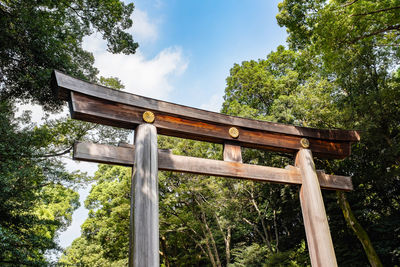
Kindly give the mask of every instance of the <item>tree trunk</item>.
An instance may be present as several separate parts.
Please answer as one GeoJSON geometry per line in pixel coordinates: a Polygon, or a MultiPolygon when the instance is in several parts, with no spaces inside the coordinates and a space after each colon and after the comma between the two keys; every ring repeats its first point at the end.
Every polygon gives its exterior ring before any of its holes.
{"type": "Polygon", "coordinates": [[[277,226],[276,217],[276,210],[273,211],[274,225],[275,234],[276,244],[276,252],[279,252],[279,238],[277,226]]]}
{"type": "Polygon", "coordinates": [[[344,217],[348,225],[353,231],[361,243],[363,247],[369,261],[372,267],[383,267],[383,266],[377,254],[367,233],[355,217],[347,200],[344,192],[337,191],[337,195],[340,207],[341,207],[344,217]]]}
{"type": "Polygon", "coordinates": [[[258,217],[261,221],[262,226],[264,234],[263,241],[266,243],[269,250],[269,251],[273,252],[271,244],[272,237],[271,239],[269,235],[264,222],[264,217],[259,208],[255,200],[253,192],[247,191],[249,194],[251,198],[251,202],[256,210],[258,214],[258,217]]]}
{"type": "Polygon", "coordinates": [[[211,240],[211,244],[213,248],[215,255],[216,263],[218,267],[220,267],[222,266],[220,261],[218,252],[215,240],[211,231],[211,230],[208,225],[206,219],[206,217],[203,211],[201,215],[201,216],[205,227],[208,233],[211,240]]]}
{"type": "Polygon", "coordinates": [[[230,249],[231,233],[231,229],[232,229],[231,225],[227,226],[227,232],[225,235],[224,229],[223,229],[216,213],[214,213],[215,218],[218,225],[221,233],[223,237],[225,245],[226,262],[226,266],[230,264],[230,249]]]}
{"type": "Polygon", "coordinates": [[[211,250],[210,244],[209,243],[209,239],[207,234],[205,230],[203,228],[203,233],[205,237],[206,241],[206,246],[209,258],[210,258],[211,263],[213,267],[217,267],[213,254],[211,250]]]}
{"type": "Polygon", "coordinates": [[[231,233],[231,227],[229,226],[227,230],[227,234],[225,244],[226,242],[226,260],[228,266],[230,263],[230,249],[231,233]]]}

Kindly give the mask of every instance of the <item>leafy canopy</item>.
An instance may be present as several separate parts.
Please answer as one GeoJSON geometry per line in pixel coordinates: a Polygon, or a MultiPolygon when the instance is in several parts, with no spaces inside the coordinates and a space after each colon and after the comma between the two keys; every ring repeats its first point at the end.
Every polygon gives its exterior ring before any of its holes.
{"type": "Polygon", "coordinates": [[[96,80],[97,69],[93,67],[94,59],[92,54],[82,49],[82,41],[84,36],[88,36],[95,31],[99,32],[107,42],[108,51],[115,53],[133,54],[139,45],[133,41],[132,37],[126,30],[132,26],[131,14],[134,8],[133,3],[125,4],[118,0],[98,0],[94,1],[88,0],[0,0],[0,99],[19,99],[32,101],[41,105],[46,109],[54,109],[60,106],[60,101],[55,98],[50,86],[50,77],[53,69],[57,69],[77,77],[92,81],[96,80]]]}

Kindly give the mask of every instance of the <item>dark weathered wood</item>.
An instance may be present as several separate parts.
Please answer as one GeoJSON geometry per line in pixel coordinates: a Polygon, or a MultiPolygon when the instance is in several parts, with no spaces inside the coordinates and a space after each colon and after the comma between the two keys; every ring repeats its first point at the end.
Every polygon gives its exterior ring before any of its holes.
{"type": "MultiPolygon", "coordinates": [[[[267,131],[250,129],[250,128],[236,126],[240,132],[239,138],[233,139],[229,134],[229,128],[233,125],[201,121],[197,119],[181,118],[174,115],[163,113],[158,113],[154,111],[156,118],[153,124],[156,126],[159,134],[212,142],[221,143],[230,142],[237,145],[247,147],[271,150],[280,152],[295,153],[302,148],[300,141],[303,135],[291,135],[267,131]]],[[[71,115],[73,118],[118,127],[132,129],[143,122],[142,115],[146,109],[110,101],[72,92],[70,101],[71,115]]],[[[309,137],[310,148],[318,157],[333,158],[343,158],[349,155],[351,143],[347,141],[328,140],[309,137]]],[[[214,113],[218,115],[225,116],[225,115],[214,113]]]]}
{"type": "MultiPolygon", "coordinates": [[[[255,165],[198,158],[174,155],[169,151],[159,149],[158,156],[158,166],[159,170],[163,170],[217,176],[268,182],[295,184],[301,184],[302,180],[300,172],[298,168],[291,166],[284,169],[261,166],[255,165]]],[[[112,146],[90,143],[76,143],[74,147],[74,159],[86,161],[127,166],[132,166],[134,159],[134,150],[133,146],[116,147],[112,146]]],[[[341,190],[346,191],[353,190],[352,182],[350,177],[333,175],[328,175],[321,171],[317,171],[318,178],[321,188],[333,190],[341,190]]]]}
{"type": "Polygon", "coordinates": [[[300,199],[309,252],[312,266],[315,267],[333,267],[337,266],[335,254],[328,223],[319,182],[311,151],[307,149],[301,149],[296,156],[296,166],[299,167],[302,178],[302,183],[300,191],[300,199]]]}
{"type": "Polygon", "coordinates": [[[132,184],[134,193],[131,197],[131,213],[134,217],[130,233],[133,234],[133,246],[130,247],[130,254],[129,265],[137,267],[145,266],[152,267],[159,267],[159,213],[158,208],[159,204],[158,197],[158,165],[157,134],[156,128],[152,125],[148,124],[142,124],[137,127],[135,134],[135,161],[133,171],[133,177],[132,184]],[[134,209],[132,213],[132,206],[134,209]]]}
{"type": "Polygon", "coordinates": [[[70,92],[74,92],[109,101],[114,104],[127,105],[153,111],[158,115],[163,114],[167,114],[178,119],[184,119],[195,120],[203,122],[210,122],[223,125],[239,127],[246,129],[257,130],[280,134],[290,135],[310,138],[350,142],[354,142],[359,140],[359,135],[356,131],[334,130],[322,130],[310,128],[260,121],[236,117],[184,106],[140,96],[112,89],[83,81],[64,74],[55,70],[53,77],[53,85],[55,90],[61,98],[69,100],[70,96],[70,92]]]}
{"type": "Polygon", "coordinates": [[[241,163],[243,162],[242,160],[241,147],[233,144],[229,142],[225,142],[224,144],[223,151],[223,157],[224,161],[233,162],[237,162],[241,163]]]}

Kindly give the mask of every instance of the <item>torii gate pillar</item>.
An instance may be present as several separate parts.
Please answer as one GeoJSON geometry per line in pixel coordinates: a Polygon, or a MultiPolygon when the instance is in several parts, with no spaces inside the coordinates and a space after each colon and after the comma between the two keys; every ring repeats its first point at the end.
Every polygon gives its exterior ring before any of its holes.
{"type": "Polygon", "coordinates": [[[130,228],[129,266],[130,267],[139,267],[143,266],[150,267],[159,267],[159,220],[158,179],[158,159],[157,136],[157,131],[155,126],[150,124],[140,124],[135,131],[135,161],[132,174],[131,193],[130,228]]]}
{"type": "Polygon", "coordinates": [[[336,267],[337,265],[334,249],[331,237],[327,218],[319,183],[311,150],[307,149],[300,149],[296,157],[296,165],[300,170],[302,178],[302,183],[300,191],[300,200],[309,253],[310,254],[311,264],[314,267],[336,267]]]}

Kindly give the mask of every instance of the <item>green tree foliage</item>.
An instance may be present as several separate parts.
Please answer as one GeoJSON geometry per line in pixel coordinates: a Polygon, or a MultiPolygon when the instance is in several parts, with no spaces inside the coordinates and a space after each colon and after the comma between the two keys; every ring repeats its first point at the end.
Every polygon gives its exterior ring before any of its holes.
{"type": "MultiPolygon", "coordinates": [[[[399,245],[398,241],[399,201],[399,130],[400,120],[399,113],[400,88],[398,72],[398,30],[391,26],[398,24],[398,2],[354,1],[349,2],[339,1],[284,1],[280,5],[280,12],[277,17],[280,24],[287,27],[289,34],[288,42],[294,51],[280,49],[268,55],[267,60],[251,61],[234,66],[228,79],[223,111],[233,115],[239,115],[298,125],[334,128],[355,128],[361,130],[363,141],[355,146],[351,157],[343,161],[319,161],[320,167],[332,172],[352,175],[356,190],[347,195],[356,216],[345,216],[348,224],[364,225],[366,231],[352,227],[348,228],[342,219],[333,194],[325,194],[327,208],[339,263],[345,265],[365,266],[367,260],[362,252],[362,247],[349,229],[353,229],[360,240],[369,240],[365,233],[369,234],[378,254],[385,265],[392,265],[398,261],[399,245]],[[384,31],[378,29],[385,26],[389,29],[384,31]]],[[[369,263],[379,267],[379,259],[370,254],[366,248],[369,263]]],[[[351,207],[342,203],[341,207],[351,207]]]]}
{"type": "MultiPolygon", "coordinates": [[[[134,6],[117,0],[99,1],[56,1],[0,0],[0,6],[0,171],[0,263],[15,266],[24,265],[33,266],[46,264],[45,253],[51,249],[60,249],[57,244],[57,232],[66,228],[71,220],[71,214],[78,206],[78,195],[74,190],[77,185],[83,183],[88,179],[84,174],[67,172],[61,157],[70,154],[74,140],[88,140],[116,143],[126,137],[126,133],[112,128],[74,121],[69,119],[47,120],[41,127],[30,124],[28,114],[20,119],[14,117],[14,108],[17,102],[40,104],[46,110],[60,110],[61,102],[55,98],[50,85],[51,71],[57,69],[89,81],[96,81],[97,70],[93,66],[94,59],[92,54],[82,49],[82,38],[97,30],[107,42],[109,52],[131,54],[135,52],[137,45],[126,31],[132,24],[130,17],[134,6]]],[[[123,87],[117,78],[101,78],[99,82],[119,90],[123,87]]]]}
{"type": "Polygon", "coordinates": [[[287,27],[289,35],[288,42],[293,49],[303,49],[309,51],[312,56],[322,58],[322,69],[335,84],[339,93],[342,95],[343,107],[348,109],[353,120],[349,120],[348,127],[373,128],[380,128],[387,139],[392,139],[398,130],[393,131],[399,118],[399,108],[397,104],[399,98],[398,77],[398,68],[400,56],[399,41],[400,1],[332,1],[328,3],[324,1],[296,1],[286,0],[279,4],[280,13],[276,16],[280,25],[287,27]],[[362,122],[363,126],[357,126],[362,122]]]}
{"type": "Polygon", "coordinates": [[[128,261],[129,235],[130,190],[130,181],[131,171],[129,168],[105,165],[100,165],[94,177],[97,182],[92,188],[88,197],[85,202],[85,207],[89,209],[89,217],[82,226],[82,237],[75,240],[71,246],[67,250],[65,255],[60,259],[60,263],[71,264],[77,264],[81,266],[117,266],[126,265],[128,261]]]}
{"type": "MultiPolygon", "coordinates": [[[[264,60],[245,62],[232,68],[231,75],[227,80],[227,86],[223,111],[233,115],[247,115],[242,112],[249,112],[255,118],[307,126],[315,126],[320,128],[351,127],[363,127],[363,140],[355,149],[351,158],[343,161],[318,161],[319,166],[330,172],[341,173],[352,175],[356,190],[349,195],[351,203],[355,203],[354,208],[362,225],[367,225],[367,232],[374,236],[372,240],[386,263],[396,262],[398,243],[394,240],[389,242],[382,232],[381,227],[390,225],[395,233],[398,213],[398,172],[390,169],[397,164],[398,147],[391,146],[387,151],[387,140],[382,133],[381,119],[387,121],[388,117],[366,121],[361,119],[355,120],[353,106],[348,105],[347,95],[342,92],[339,82],[331,78],[329,73],[316,69],[311,66],[323,67],[322,62],[316,62],[315,58],[311,59],[309,51],[288,51],[280,47],[277,52],[273,52],[264,60]],[[371,144],[378,139],[379,143],[371,144]],[[308,71],[303,70],[304,65],[308,71]]],[[[356,264],[365,265],[366,258],[360,253],[347,253],[354,248],[363,249],[346,226],[336,203],[335,195],[325,193],[328,212],[338,259],[341,264],[356,264]]],[[[359,102],[355,108],[362,108],[366,113],[367,106],[361,107],[359,102]]],[[[389,122],[393,125],[399,125],[397,120],[389,122]]],[[[393,75],[391,84],[398,78],[393,75]]],[[[381,98],[386,101],[393,102],[392,98],[387,99],[381,98]]],[[[254,154],[250,157],[254,160],[258,156],[254,154]]],[[[270,161],[270,165],[275,161],[270,161]]]]}
{"type": "MultiPolygon", "coordinates": [[[[73,129],[61,129],[61,124],[50,130],[47,126],[37,127],[30,125],[21,128],[13,116],[13,112],[9,104],[1,103],[0,108],[0,135],[2,139],[0,146],[0,211],[2,215],[0,221],[0,260],[1,264],[20,265],[43,265],[45,261],[44,254],[48,249],[57,249],[58,247],[54,240],[57,230],[66,228],[70,222],[72,213],[79,205],[78,194],[63,185],[84,179],[84,175],[77,173],[68,173],[60,159],[53,157],[51,153],[57,153],[59,147],[54,140],[61,140],[60,136],[64,135],[68,130],[73,131],[73,129]]],[[[21,118],[27,120],[29,116],[21,118]]],[[[76,136],[74,132],[69,134],[76,136]]]]}
{"type": "MultiPolygon", "coordinates": [[[[65,118],[53,120],[47,119],[43,125],[38,126],[30,122],[30,112],[26,112],[21,118],[15,118],[13,105],[6,102],[1,102],[0,119],[0,131],[2,138],[0,145],[0,180],[1,186],[0,191],[1,199],[0,236],[1,240],[0,251],[0,262],[11,264],[44,265],[46,261],[44,254],[51,249],[60,250],[56,242],[58,231],[64,230],[71,222],[72,212],[79,207],[79,196],[74,190],[78,186],[86,183],[90,179],[80,172],[67,172],[62,157],[71,153],[74,141],[83,140],[90,140],[96,142],[116,143],[126,138],[127,132],[112,128],[72,120],[65,118]]],[[[124,88],[117,79],[111,78],[106,79],[102,77],[101,79],[118,88],[124,88]]]]}
{"type": "Polygon", "coordinates": [[[339,118],[344,119],[345,114],[342,110],[335,108],[333,100],[337,97],[336,89],[329,79],[317,71],[322,63],[305,52],[295,52],[280,46],[277,51],[269,54],[266,60],[246,61],[241,64],[235,64],[231,71],[227,81],[222,112],[227,114],[253,118],[270,121],[297,125],[324,128],[334,128],[339,126],[339,118]]]}
{"type": "Polygon", "coordinates": [[[279,11],[277,18],[279,24],[286,27],[289,34],[288,42],[294,49],[302,49],[307,48],[310,44],[315,45],[315,48],[332,54],[338,51],[335,49],[356,49],[361,47],[358,45],[371,45],[377,47],[398,50],[400,27],[400,2],[396,0],[373,1],[373,0],[347,0],[324,1],[320,0],[306,1],[284,0],[278,5],[279,11]]]}
{"type": "MultiPolygon", "coordinates": [[[[362,130],[362,140],[354,149],[351,159],[336,164],[332,171],[340,171],[352,175],[356,190],[348,195],[348,200],[354,211],[355,218],[364,226],[384,264],[389,266],[399,261],[399,232],[397,226],[399,222],[399,213],[400,139],[400,111],[399,107],[400,95],[399,64],[400,54],[399,43],[400,1],[368,1],[364,0],[352,1],[305,1],[301,2],[286,0],[279,5],[278,23],[287,28],[289,33],[289,43],[293,49],[305,49],[314,56],[322,59],[322,69],[331,79],[341,96],[337,103],[346,110],[348,120],[344,125],[362,130]]],[[[373,265],[374,257],[370,256],[369,261],[373,265]]],[[[358,234],[363,231],[357,233],[360,239],[367,239],[358,234]]]]}
{"type": "Polygon", "coordinates": [[[89,35],[95,31],[99,32],[107,42],[108,50],[113,53],[133,54],[138,46],[125,30],[131,27],[132,23],[130,16],[134,8],[133,4],[125,4],[121,1],[115,0],[88,1],[84,0],[65,0],[61,1],[49,0],[40,1],[36,0],[0,0],[0,99],[7,99],[14,98],[33,101],[40,104],[47,109],[54,109],[60,106],[60,101],[56,99],[51,90],[49,81],[53,69],[57,69],[77,77],[92,81],[96,80],[97,71],[93,66],[94,59],[92,54],[82,49],[82,37],[89,35]]]}

